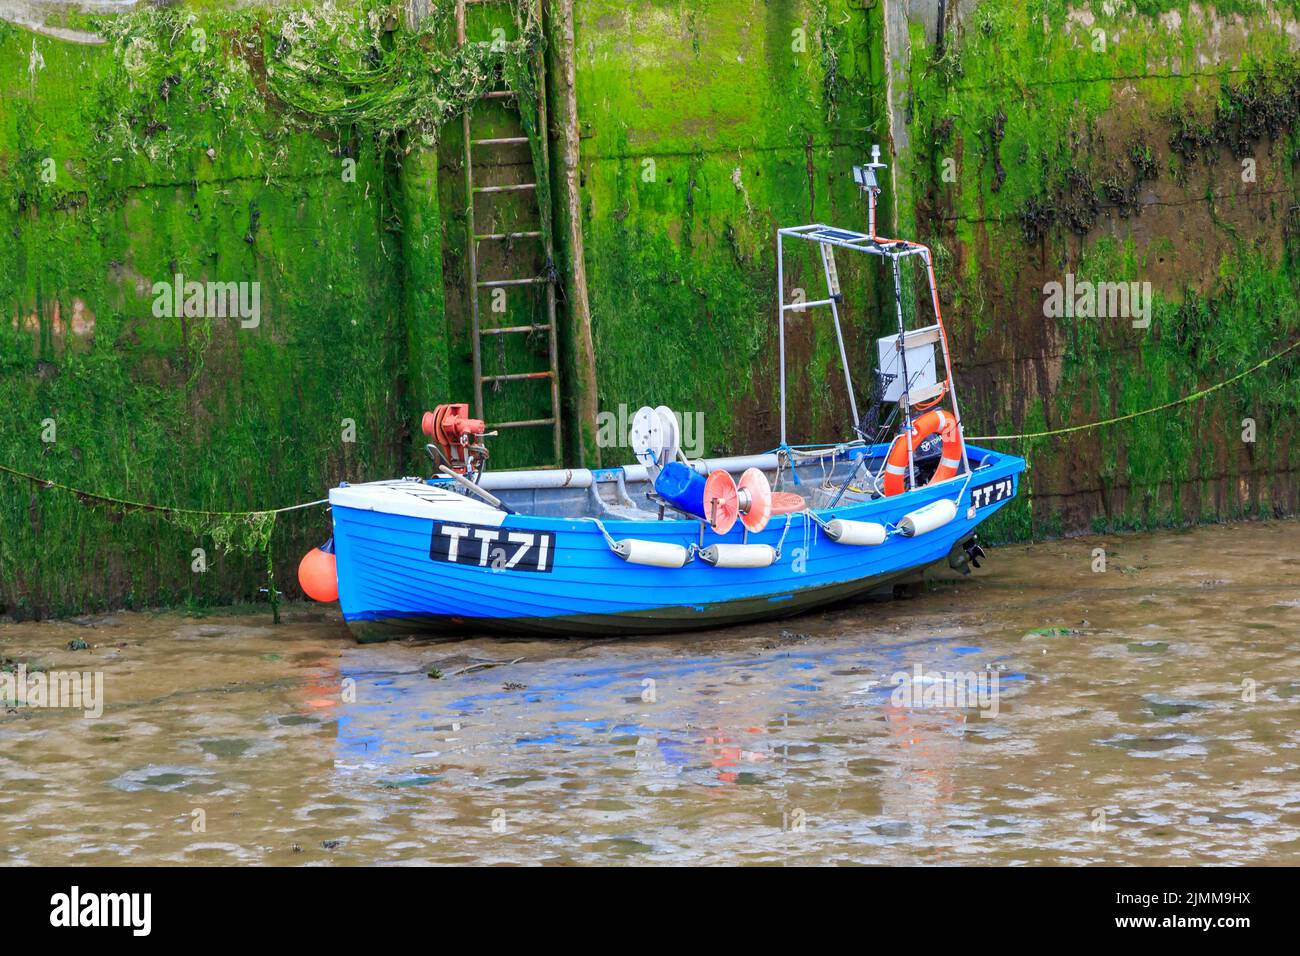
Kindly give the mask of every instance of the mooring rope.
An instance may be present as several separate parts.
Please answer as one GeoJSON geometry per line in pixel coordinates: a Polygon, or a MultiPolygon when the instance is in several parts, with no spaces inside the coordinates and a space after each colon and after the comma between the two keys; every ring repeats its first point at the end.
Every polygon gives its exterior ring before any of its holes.
{"type": "Polygon", "coordinates": [[[1251,367],[1223,381],[1191,393],[1179,399],[1146,409],[1120,416],[1089,423],[1038,432],[1002,435],[965,436],[967,441],[989,441],[1039,438],[1090,430],[1123,422],[1195,402],[1256,372],[1296,349],[1300,347],[1300,339],[1282,350],[1262,360],[1251,367]]]}
{"type": "Polygon", "coordinates": [[[328,498],[278,508],[241,511],[219,511],[187,508],[138,502],[80,489],[0,464],[0,472],[21,478],[46,488],[56,489],[68,492],[80,498],[95,500],[128,509],[178,515],[188,515],[211,518],[236,518],[286,513],[328,503],[328,498]]]}
{"type": "MultiPolygon", "coordinates": [[[[327,498],[277,508],[236,511],[223,511],[187,508],[139,502],[81,489],[0,464],[0,472],[14,476],[44,487],[65,491],[80,498],[98,501],[128,509],[168,514],[215,518],[232,518],[279,514],[327,504],[327,498]]],[[[1191,393],[1181,398],[1146,409],[1094,422],[1037,432],[1000,435],[965,436],[967,441],[990,441],[1040,438],[1089,430],[1116,424],[1198,401],[1213,393],[1237,382],[1267,366],[1300,347],[1300,339],[1285,348],[1263,359],[1247,369],[1215,384],[1191,393]]],[[[824,448],[828,446],[782,446],[772,450],[778,452],[802,452],[801,457],[822,457],[818,453],[803,451],[809,448],[824,448]]],[[[838,452],[846,446],[842,443],[831,450],[838,452]]],[[[789,454],[792,473],[794,454],[789,454]]]]}
{"type": "MultiPolygon", "coordinates": [[[[247,528],[257,528],[257,532],[239,547],[250,554],[260,550],[266,558],[267,587],[274,623],[279,623],[279,593],[275,584],[274,565],[271,547],[271,539],[278,515],[329,503],[327,498],[278,508],[241,511],[225,511],[187,508],[134,501],[96,492],[90,492],[5,465],[0,463],[0,472],[31,482],[43,488],[60,490],[71,494],[82,500],[107,504],[128,511],[141,511],[161,515],[165,518],[207,519],[210,524],[206,532],[216,538],[216,522],[220,520],[245,519],[247,528]]],[[[224,543],[228,550],[232,544],[228,536],[224,543]]]]}

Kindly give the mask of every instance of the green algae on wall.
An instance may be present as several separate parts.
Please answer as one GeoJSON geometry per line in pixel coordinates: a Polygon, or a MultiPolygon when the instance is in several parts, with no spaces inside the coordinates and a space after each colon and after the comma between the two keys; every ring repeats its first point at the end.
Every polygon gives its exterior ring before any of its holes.
{"type": "MultiPolygon", "coordinates": [[[[1159,3],[1070,5],[1052,0],[1021,5],[986,1],[959,5],[948,22],[944,56],[935,56],[932,37],[913,24],[906,96],[913,128],[900,213],[921,234],[952,251],[957,282],[947,314],[965,395],[963,409],[969,434],[1031,432],[1122,415],[1174,400],[1241,370],[1293,341],[1298,328],[1286,222],[1297,201],[1295,186],[1297,79],[1294,50],[1295,11],[1288,5],[1159,3]],[[1077,283],[1150,283],[1149,317],[1047,315],[1045,289],[1068,278],[1077,283]]],[[[1297,510],[1294,455],[1295,363],[1288,359],[1199,403],[1102,430],[997,446],[1026,453],[1032,464],[1024,495],[990,529],[995,535],[1017,537],[1083,528],[1133,528],[1297,510]]]]}
{"type": "MultiPolygon", "coordinates": [[[[139,500],[219,509],[260,508],[314,499],[330,484],[424,469],[415,424],[422,407],[471,394],[464,283],[466,201],[460,123],[444,123],[508,66],[491,44],[505,37],[516,68],[539,37],[507,7],[472,10],[470,48],[454,48],[443,2],[424,31],[397,35],[394,7],[364,3],[356,20],[296,19],[293,10],[144,10],[144,28],[102,48],[75,46],[0,24],[0,169],[7,185],[0,213],[0,403],[16,411],[0,423],[0,461],[67,483],[139,500]],[[155,284],[175,278],[260,285],[259,321],[154,313],[155,284]],[[324,30],[339,55],[304,55],[277,75],[297,46],[284,29],[324,30]],[[372,110],[339,95],[360,75],[372,110]],[[433,63],[447,74],[431,88],[420,71],[433,63]]],[[[944,56],[932,56],[933,35],[912,24],[910,67],[892,105],[911,137],[886,186],[881,227],[933,245],[969,432],[1033,431],[1140,410],[1232,374],[1296,335],[1296,92],[1292,7],[1242,4],[1013,2],[951,3],[944,56]],[[1045,316],[1043,287],[1069,274],[1081,282],[1151,282],[1151,324],[1045,316]]],[[[582,209],[602,411],[663,403],[704,416],[703,453],[757,450],[777,442],[774,229],[816,220],[861,227],[866,212],[849,170],[889,135],[882,56],[885,8],[852,0],[710,0],[702,3],[578,0],[575,22],[582,209]]],[[[1024,495],[989,528],[1000,538],[1297,510],[1294,363],[1285,362],[1189,408],[1084,435],[1007,445],[1032,459],[1024,495]]],[[[13,614],[253,599],[265,578],[262,557],[223,553],[210,536],[0,478],[0,605],[13,614]]],[[[791,442],[843,437],[848,420],[833,333],[824,313],[790,315],[791,442]]],[[[840,262],[851,357],[864,365],[891,320],[873,262],[840,262]]],[[[322,512],[285,515],[274,541],[278,581],[289,586],[298,557],[327,533],[322,512]]],[[[787,292],[819,296],[814,259],[790,249],[787,292]]],[[[512,434],[498,465],[544,461],[547,438],[512,434]]],[[[532,174],[537,136],[494,170],[507,182],[532,174]]],[[[536,340],[487,357],[501,369],[545,361],[536,340]]],[[[488,130],[514,135],[519,121],[498,105],[475,107],[488,130]]],[[[521,415],[549,399],[521,389],[498,408],[521,415]]],[[[538,209],[504,205],[499,220],[521,224],[538,209]]],[[[519,296],[509,307],[536,316],[539,301],[519,296]]],[[[627,449],[604,447],[604,464],[627,461],[627,449]]]]}
{"type": "MultiPolygon", "coordinates": [[[[187,9],[149,5],[119,16],[61,15],[61,25],[104,33],[106,46],[75,45],[0,24],[0,73],[4,78],[0,157],[7,184],[0,270],[0,299],[7,303],[0,401],[23,412],[0,425],[0,460],[29,473],[130,500],[201,509],[259,509],[317,498],[330,484],[425,469],[417,411],[448,395],[452,367],[443,305],[442,226],[435,141],[445,122],[505,77],[526,104],[537,94],[525,73],[543,41],[534,3],[510,5],[516,38],[456,45],[452,2],[437,0],[417,28],[400,29],[401,5],[363,0],[347,4],[187,9]],[[207,285],[207,298],[192,299],[185,283],[207,285]]],[[[258,538],[258,527],[192,520],[162,526],[152,514],[90,507],[54,490],[36,490],[6,478],[0,505],[0,614],[62,613],[99,606],[220,602],[256,597],[264,559],[230,552],[230,531],[258,538]]],[[[313,511],[285,516],[274,542],[281,582],[291,582],[297,556],[327,535],[328,517],[313,511]]]]}
{"type": "MultiPolygon", "coordinates": [[[[0,424],[0,461],[70,485],[143,501],[194,508],[257,509],[315,499],[331,484],[400,472],[407,456],[399,440],[409,411],[399,385],[408,345],[403,319],[402,250],[384,156],[374,137],[345,127],[323,137],[295,127],[264,105],[251,70],[250,36],[204,26],[179,14],[151,11],[149,23],[182,26],[171,46],[147,30],[114,46],[76,46],[8,27],[0,40],[0,76],[6,77],[0,158],[8,184],[0,234],[0,296],[7,320],[0,324],[0,404],[13,411],[0,424]],[[157,309],[155,286],[182,280],[256,285],[256,315],[218,316],[157,309]],[[161,56],[144,56],[139,39],[161,56]]],[[[89,506],[70,496],[5,479],[0,501],[0,603],[7,614],[68,613],[110,606],[224,603],[255,598],[266,577],[263,557],[223,552],[221,540],[159,521],[156,515],[89,506]]],[[[326,514],[317,511],[283,517],[275,542],[278,582],[292,582],[297,557],[329,534],[326,514]]]]}
{"type": "MultiPolygon", "coordinates": [[[[731,2],[623,4],[612,0],[589,0],[576,5],[577,96],[582,135],[583,214],[601,409],[613,417],[647,403],[703,415],[703,452],[754,451],[777,442],[777,333],[775,321],[775,229],[820,220],[863,228],[866,210],[850,173],[883,135],[883,124],[871,106],[879,78],[879,10],[850,2],[731,2]]],[[[823,312],[790,317],[792,441],[844,437],[848,432],[847,410],[831,325],[823,312]]],[[[853,356],[865,359],[878,321],[870,269],[845,260],[840,269],[849,303],[846,319],[853,356]]],[[[819,299],[811,259],[794,250],[787,264],[789,285],[819,299]]],[[[627,449],[605,449],[606,464],[629,461],[627,449]]]]}

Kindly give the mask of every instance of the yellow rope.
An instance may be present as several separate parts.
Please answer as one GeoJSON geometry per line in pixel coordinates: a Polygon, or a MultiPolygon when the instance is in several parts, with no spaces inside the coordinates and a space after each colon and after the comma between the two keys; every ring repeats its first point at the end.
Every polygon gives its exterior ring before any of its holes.
{"type": "MultiPolygon", "coordinates": [[[[1232,377],[1173,401],[1139,411],[1095,422],[1039,432],[1001,435],[966,436],[967,441],[989,441],[1040,438],[1094,429],[1134,419],[1197,401],[1252,374],[1300,347],[1300,339],[1285,348],[1232,377]]],[[[129,509],[216,518],[239,517],[283,513],[328,503],[328,498],[272,509],[241,511],[217,511],[176,507],[137,502],[79,489],[0,464],[0,472],[22,478],[47,488],[59,489],[80,497],[105,502],[129,509]]]]}
{"type": "Polygon", "coordinates": [[[1272,363],[1300,346],[1300,339],[1242,372],[1216,384],[1192,393],[1177,400],[1139,411],[1116,417],[1085,424],[1039,432],[1005,435],[966,436],[967,441],[985,441],[1039,438],[1088,430],[1118,423],[1166,410],[1200,400],[1212,393],[1236,382],[1272,363]]]}
{"type": "Polygon", "coordinates": [[[103,502],[134,510],[215,518],[246,517],[257,515],[277,514],[327,503],[328,498],[280,508],[248,511],[216,511],[175,507],[137,502],[118,498],[100,493],[89,492],[31,474],[0,464],[0,472],[25,479],[46,488],[53,488],[71,493],[79,497],[103,502]]]}

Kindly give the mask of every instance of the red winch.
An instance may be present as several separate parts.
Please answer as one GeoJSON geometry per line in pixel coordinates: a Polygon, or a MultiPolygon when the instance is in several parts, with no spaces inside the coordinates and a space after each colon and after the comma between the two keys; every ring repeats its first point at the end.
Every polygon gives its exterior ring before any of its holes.
{"type": "Polygon", "coordinates": [[[462,403],[449,403],[437,406],[434,410],[425,412],[422,419],[422,431],[434,440],[429,449],[439,453],[447,467],[459,474],[480,471],[481,463],[488,457],[483,441],[487,428],[483,421],[469,417],[469,405],[462,403]]]}

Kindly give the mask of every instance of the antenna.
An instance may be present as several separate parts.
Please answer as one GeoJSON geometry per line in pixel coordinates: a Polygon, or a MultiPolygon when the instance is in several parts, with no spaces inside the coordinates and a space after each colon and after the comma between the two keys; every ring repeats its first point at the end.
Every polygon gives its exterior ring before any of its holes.
{"type": "Polygon", "coordinates": [[[868,195],[869,207],[869,232],[872,238],[876,238],[876,206],[878,197],[881,190],[876,174],[876,170],[886,168],[886,164],[880,162],[880,148],[879,144],[873,144],[871,154],[871,162],[867,164],[853,167],[854,182],[868,195]]]}

